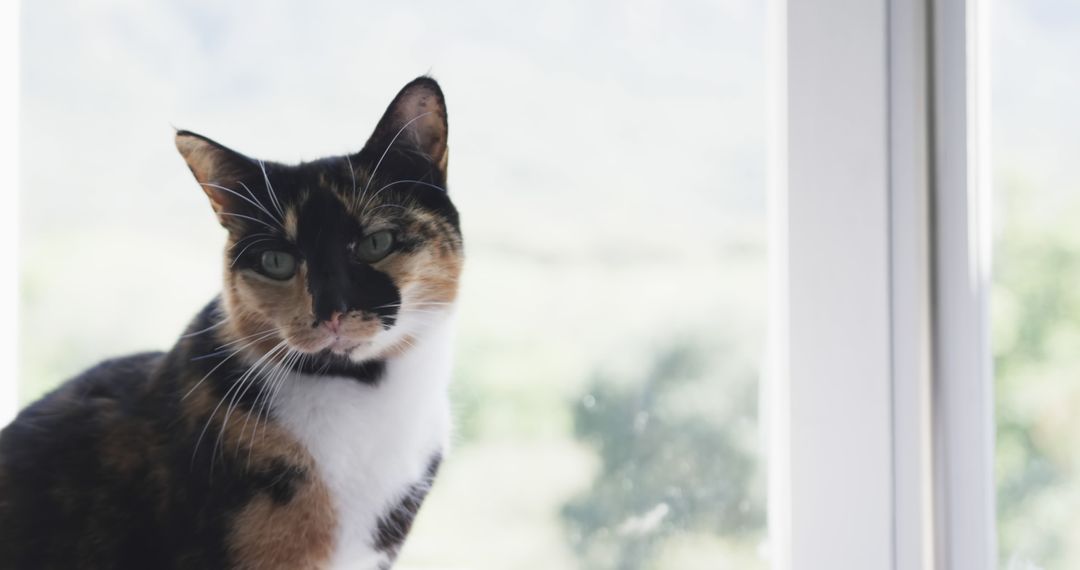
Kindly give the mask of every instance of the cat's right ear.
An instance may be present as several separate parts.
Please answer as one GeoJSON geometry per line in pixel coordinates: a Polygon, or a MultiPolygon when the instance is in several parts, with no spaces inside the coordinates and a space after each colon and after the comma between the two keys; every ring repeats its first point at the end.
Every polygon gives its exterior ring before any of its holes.
{"type": "Polygon", "coordinates": [[[176,146],[194,176],[208,197],[220,223],[228,229],[233,229],[237,224],[237,217],[227,215],[242,207],[241,198],[235,188],[238,182],[242,180],[258,167],[255,161],[208,138],[186,130],[177,130],[175,138],[176,146]]]}
{"type": "Polygon", "coordinates": [[[446,105],[441,88],[435,80],[426,76],[420,76],[404,86],[390,104],[365,146],[378,157],[396,143],[408,144],[428,158],[445,179],[448,159],[447,138],[448,129],[446,105]]]}

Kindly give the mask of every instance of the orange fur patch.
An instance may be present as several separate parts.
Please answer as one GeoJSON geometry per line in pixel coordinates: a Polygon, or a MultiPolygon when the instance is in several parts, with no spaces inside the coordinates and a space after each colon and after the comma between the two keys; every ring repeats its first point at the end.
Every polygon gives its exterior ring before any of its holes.
{"type": "Polygon", "coordinates": [[[234,517],[228,543],[232,558],[239,561],[238,569],[265,570],[317,569],[323,567],[333,552],[336,517],[328,490],[316,473],[313,460],[301,446],[281,429],[273,425],[268,425],[265,433],[260,432],[255,453],[263,460],[284,456],[290,464],[305,469],[306,475],[287,504],[277,504],[266,494],[256,496],[234,517]]]}

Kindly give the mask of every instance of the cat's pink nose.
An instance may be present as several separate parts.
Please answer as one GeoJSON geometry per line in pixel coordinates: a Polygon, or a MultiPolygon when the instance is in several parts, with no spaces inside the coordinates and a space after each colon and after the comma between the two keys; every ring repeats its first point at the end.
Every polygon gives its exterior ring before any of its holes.
{"type": "Polygon", "coordinates": [[[330,319],[326,322],[326,326],[330,329],[329,330],[335,334],[339,333],[340,331],[342,313],[336,311],[332,313],[330,319]]]}

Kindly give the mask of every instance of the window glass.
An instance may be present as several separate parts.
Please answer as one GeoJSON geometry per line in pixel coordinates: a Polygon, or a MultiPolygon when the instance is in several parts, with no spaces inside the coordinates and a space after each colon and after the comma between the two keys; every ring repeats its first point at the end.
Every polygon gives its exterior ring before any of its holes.
{"type": "Polygon", "coordinates": [[[1076,72],[1080,54],[1080,4],[1067,0],[995,0],[992,4],[992,114],[995,250],[992,308],[996,387],[997,446],[996,463],[1000,557],[1003,568],[1080,569],[1080,375],[1080,223],[1080,176],[1076,168],[1080,154],[1080,116],[1075,105],[1080,94],[1080,75],[1076,72]]]}
{"type": "Polygon", "coordinates": [[[21,397],[25,403],[103,357],[171,346],[186,322],[219,288],[223,234],[173,146],[170,125],[195,130],[254,156],[290,162],[354,150],[361,146],[392,94],[411,77],[430,72],[443,84],[450,117],[450,190],[462,214],[467,256],[461,299],[453,402],[457,426],[454,445],[402,555],[400,568],[564,569],[759,568],[766,566],[763,451],[758,419],[765,318],[765,9],[762,0],[686,0],[366,3],[348,2],[260,3],[39,0],[23,3],[22,74],[21,397]]]}

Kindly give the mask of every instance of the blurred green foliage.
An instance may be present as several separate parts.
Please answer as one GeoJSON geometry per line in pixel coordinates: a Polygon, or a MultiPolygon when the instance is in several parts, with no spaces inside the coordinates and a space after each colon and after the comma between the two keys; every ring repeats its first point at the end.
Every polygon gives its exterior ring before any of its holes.
{"type": "MultiPolygon", "coordinates": [[[[760,487],[756,427],[757,403],[757,379],[751,368],[745,367],[740,374],[720,374],[709,362],[704,348],[693,343],[679,343],[657,352],[649,366],[638,376],[614,378],[598,372],[574,408],[574,434],[598,453],[601,467],[589,489],[564,505],[562,516],[572,545],[586,567],[631,570],[662,567],[658,556],[665,542],[677,534],[708,533],[720,539],[739,542],[743,549],[751,551],[764,532],[764,502],[760,487]],[[703,408],[684,405],[687,399],[697,399],[716,390],[698,391],[703,385],[722,386],[726,404],[703,402],[703,408]]],[[[732,351],[720,351],[720,357],[736,358],[732,351]]]]}
{"type": "Polygon", "coordinates": [[[1080,214],[1080,199],[1062,204],[1049,204],[1024,183],[1006,181],[998,194],[998,225],[992,307],[996,389],[997,451],[996,461],[1001,565],[1032,563],[1043,569],[1080,569],[1080,413],[1080,289],[1080,232],[1074,222],[1080,214]]]}

